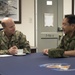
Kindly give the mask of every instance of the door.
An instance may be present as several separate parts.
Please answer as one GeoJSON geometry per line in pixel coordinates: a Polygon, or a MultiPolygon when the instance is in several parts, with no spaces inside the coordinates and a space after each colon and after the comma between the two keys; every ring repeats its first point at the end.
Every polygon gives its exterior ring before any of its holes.
{"type": "Polygon", "coordinates": [[[59,40],[59,33],[58,28],[61,29],[61,25],[63,16],[63,10],[62,12],[63,8],[63,0],[36,0],[36,9],[35,7],[36,11],[36,24],[35,22],[36,26],[36,45],[38,49],[39,53],[40,52],[44,49],[47,48],[56,48],[58,44],[59,40]]]}

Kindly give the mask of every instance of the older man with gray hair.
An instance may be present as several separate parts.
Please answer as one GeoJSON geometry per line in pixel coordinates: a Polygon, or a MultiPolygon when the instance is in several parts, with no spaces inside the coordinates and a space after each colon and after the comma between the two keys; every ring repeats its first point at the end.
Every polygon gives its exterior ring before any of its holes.
{"type": "Polygon", "coordinates": [[[8,54],[15,55],[16,54],[18,49],[23,49],[24,54],[25,53],[29,53],[28,54],[31,52],[30,49],[29,41],[27,41],[26,36],[27,35],[25,35],[21,32],[16,30],[15,25],[15,24],[12,18],[9,18],[8,17],[4,18],[1,22],[1,24],[3,28],[4,29],[0,31],[0,54],[8,54]]]}

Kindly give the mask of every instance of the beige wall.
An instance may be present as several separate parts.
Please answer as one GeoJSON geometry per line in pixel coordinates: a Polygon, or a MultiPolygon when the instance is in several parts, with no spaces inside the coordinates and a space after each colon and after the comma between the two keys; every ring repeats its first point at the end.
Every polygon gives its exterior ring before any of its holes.
{"type": "Polygon", "coordinates": [[[16,27],[17,29],[22,31],[27,37],[28,38],[26,39],[30,41],[30,45],[34,46],[34,0],[21,0],[22,12],[21,11],[22,15],[22,23],[18,25],[16,25],[16,27]]]}
{"type": "Polygon", "coordinates": [[[63,13],[64,15],[69,14],[73,13],[72,12],[72,0],[63,0],[63,13]]]}

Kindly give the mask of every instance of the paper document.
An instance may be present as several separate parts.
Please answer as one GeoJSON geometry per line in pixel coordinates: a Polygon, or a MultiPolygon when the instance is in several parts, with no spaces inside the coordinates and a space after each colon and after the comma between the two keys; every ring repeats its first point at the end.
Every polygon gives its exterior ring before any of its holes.
{"type": "Polygon", "coordinates": [[[0,57],[8,57],[13,55],[0,55],[0,57]]]}

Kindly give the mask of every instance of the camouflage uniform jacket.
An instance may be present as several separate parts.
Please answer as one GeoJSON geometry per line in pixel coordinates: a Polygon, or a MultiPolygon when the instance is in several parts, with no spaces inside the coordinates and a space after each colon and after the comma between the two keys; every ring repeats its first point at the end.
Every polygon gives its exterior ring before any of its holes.
{"type": "Polygon", "coordinates": [[[61,41],[61,42],[58,47],[54,49],[53,47],[53,49],[49,49],[48,53],[49,55],[49,57],[63,57],[63,55],[64,51],[73,50],[75,50],[75,35],[72,37],[71,38],[67,35],[65,35],[65,37],[64,35],[61,41]]]}
{"type": "Polygon", "coordinates": [[[15,31],[15,34],[11,36],[11,39],[9,40],[6,35],[5,35],[3,30],[1,31],[0,32],[0,54],[9,54],[8,49],[13,46],[17,46],[19,50],[20,49],[22,49],[20,48],[24,49],[24,52],[29,53],[30,53],[30,46],[28,41],[27,40],[25,35],[22,35],[24,34],[19,31],[15,31]]]}

